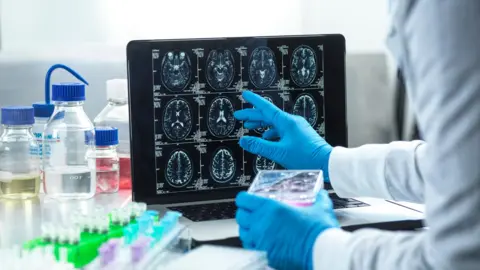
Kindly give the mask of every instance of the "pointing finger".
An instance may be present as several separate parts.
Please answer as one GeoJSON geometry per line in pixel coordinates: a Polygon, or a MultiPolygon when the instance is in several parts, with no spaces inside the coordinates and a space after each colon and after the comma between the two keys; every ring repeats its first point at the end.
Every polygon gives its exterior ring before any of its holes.
{"type": "Polygon", "coordinates": [[[265,120],[265,116],[263,116],[260,110],[253,108],[248,108],[246,109],[245,109],[237,111],[234,112],[234,116],[237,120],[244,121],[261,121],[265,120]]]}
{"type": "Polygon", "coordinates": [[[262,137],[267,140],[271,140],[279,138],[279,135],[276,129],[272,128],[267,130],[262,134],[262,137]]]}
{"type": "Polygon", "coordinates": [[[244,136],[240,139],[239,143],[242,148],[251,153],[259,155],[271,160],[276,161],[277,159],[277,153],[278,149],[277,142],[268,141],[261,138],[250,136],[244,136]]]}
{"type": "Polygon", "coordinates": [[[246,121],[248,122],[244,122],[244,127],[248,129],[254,129],[267,127],[269,126],[265,123],[261,121],[246,121]]]}

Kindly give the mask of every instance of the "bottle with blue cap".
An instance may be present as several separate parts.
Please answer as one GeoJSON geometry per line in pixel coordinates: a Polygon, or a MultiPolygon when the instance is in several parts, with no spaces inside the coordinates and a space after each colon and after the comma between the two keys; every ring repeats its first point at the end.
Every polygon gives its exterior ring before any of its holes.
{"type": "Polygon", "coordinates": [[[131,173],[130,150],[129,114],[128,95],[128,83],[126,79],[113,79],[106,82],[106,90],[108,103],[104,109],[94,118],[94,123],[95,127],[114,127],[118,128],[119,144],[117,150],[119,156],[120,176],[120,189],[131,189],[131,173]]]}
{"type": "MultiPolygon", "coordinates": [[[[36,156],[39,161],[40,167],[40,172],[41,182],[43,178],[43,170],[42,166],[43,162],[43,133],[46,125],[52,114],[54,110],[54,105],[52,104],[34,103],[33,105],[35,122],[32,128],[32,131],[38,145],[38,149],[36,152],[36,156]]],[[[43,193],[43,184],[41,183],[40,192],[43,193]]],[[[49,149],[46,149],[45,155],[49,155],[49,149]]]]}
{"type": "MultiPolygon", "coordinates": [[[[40,160],[41,182],[43,182],[43,155],[50,155],[50,150],[48,147],[44,153],[43,150],[43,134],[45,127],[54,111],[55,106],[51,103],[50,96],[51,75],[55,70],[62,69],[66,71],[79,80],[87,85],[89,84],[85,79],[72,69],[69,67],[62,64],[55,64],[50,67],[47,72],[45,78],[45,85],[44,89],[45,93],[45,102],[38,102],[33,104],[35,121],[32,130],[35,137],[39,146],[37,154],[37,158],[40,160]]],[[[41,184],[40,189],[40,193],[44,193],[43,184],[41,184]]],[[[51,137],[46,139],[52,139],[51,137]]]]}
{"type": "Polygon", "coordinates": [[[113,193],[118,192],[120,183],[119,162],[119,157],[117,151],[117,147],[119,143],[118,129],[111,127],[99,127],[95,129],[95,148],[87,154],[88,158],[94,161],[96,165],[97,189],[97,193],[113,193]]]}
{"type": "Polygon", "coordinates": [[[47,196],[55,199],[87,199],[95,196],[96,186],[96,180],[95,161],[88,159],[86,155],[88,150],[94,146],[95,136],[93,124],[84,111],[83,106],[85,99],[85,85],[78,83],[63,83],[52,85],[52,98],[55,108],[51,118],[45,128],[43,136],[43,152],[50,151],[50,155],[43,155],[43,177],[45,192],[47,196]]]}
{"type": "Polygon", "coordinates": [[[34,112],[32,107],[5,107],[1,109],[1,122],[3,126],[3,133],[0,137],[0,197],[11,199],[27,199],[37,196],[39,192],[40,178],[39,161],[36,155],[38,149],[38,145],[32,132],[32,127],[34,123],[34,112]]]}

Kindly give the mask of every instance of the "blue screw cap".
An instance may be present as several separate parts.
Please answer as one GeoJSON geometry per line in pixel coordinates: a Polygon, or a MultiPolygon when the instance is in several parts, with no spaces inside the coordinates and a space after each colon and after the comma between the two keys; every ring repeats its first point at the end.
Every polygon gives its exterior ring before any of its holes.
{"type": "Polygon", "coordinates": [[[1,123],[4,125],[33,125],[34,123],[34,111],[33,107],[23,106],[13,106],[9,107],[5,107],[1,109],[1,123]]]}
{"type": "Polygon", "coordinates": [[[35,117],[50,118],[53,113],[54,109],[55,108],[53,104],[37,103],[35,103],[32,105],[34,110],[34,115],[35,117]]]}
{"type": "Polygon", "coordinates": [[[53,84],[52,87],[52,100],[55,101],[66,101],[64,102],[73,101],[84,101],[85,99],[85,85],[80,83],[62,83],[58,84],[53,84]]]}
{"type": "Polygon", "coordinates": [[[118,140],[118,130],[117,128],[109,127],[103,127],[99,128],[95,128],[95,142],[96,146],[107,146],[118,145],[119,141],[118,140]]]}

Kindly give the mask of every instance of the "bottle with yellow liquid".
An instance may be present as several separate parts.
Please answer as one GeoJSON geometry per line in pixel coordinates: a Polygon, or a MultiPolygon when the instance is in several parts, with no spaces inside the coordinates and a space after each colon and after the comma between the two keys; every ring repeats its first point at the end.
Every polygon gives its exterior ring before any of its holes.
{"type": "Polygon", "coordinates": [[[32,107],[5,107],[1,109],[1,123],[3,126],[3,133],[0,137],[0,198],[13,199],[25,199],[37,196],[39,192],[40,178],[40,173],[38,153],[38,145],[32,132],[32,127],[34,123],[34,111],[32,107]]]}

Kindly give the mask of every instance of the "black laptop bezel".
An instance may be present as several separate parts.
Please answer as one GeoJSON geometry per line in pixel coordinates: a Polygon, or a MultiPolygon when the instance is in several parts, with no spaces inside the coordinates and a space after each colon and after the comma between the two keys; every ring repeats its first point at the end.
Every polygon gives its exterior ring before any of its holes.
{"type": "Polygon", "coordinates": [[[237,39],[249,39],[250,42],[266,44],[273,39],[288,39],[292,38],[313,39],[324,45],[325,120],[326,139],[332,146],[347,146],[346,88],[345,61],[346,54],[344,37],[339,34],[330,34],[326,35],[284,36],[252,37],[238,37],[203,39],[162,40],[138,40],[129,42],[127,46],[127,66],[129,90],[130,137],[131,143],[132,199],[150,204],[157,204],[162,205],[226,199],[233,199],[237,193],[248,188],[243,187],[205,191],[168,194],[156,194],[155,180],[146,181],[145,179],[155,179],[155,166],[154,161],[155,151],[153,133],[150,126],[153,121],[152,78],[151,66],[144,64],[152,61],[152,49],[157,48],[159,43],[172,45],[178,43],[201,41],[213,41],[237,39]],[[147,91],[148,94],[141,95],[138,91],[147,91]],[[152,116],[152,119],[145,119],[145,116],[152,116]]]}

